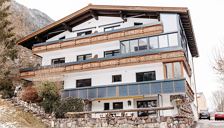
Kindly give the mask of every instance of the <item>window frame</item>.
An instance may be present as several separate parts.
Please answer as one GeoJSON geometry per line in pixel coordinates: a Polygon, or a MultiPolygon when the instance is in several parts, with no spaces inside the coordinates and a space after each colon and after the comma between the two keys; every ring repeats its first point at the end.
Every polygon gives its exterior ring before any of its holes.
{"type": "Polygon", "coordinates": [[[118,51],[118,54],[120,54],[120,49],[118,49],[114,50],[104,51],[104,57],[106,57],[106,52],[112,52],[112,56],[116,56],[115,53],[115,51],[118,51]]]}
{"type": "Polygon", "coordinates": [[[77,61],[83,61],[92,59],[92,55],[92,53],[89,53],[89,54],[77,55],[77,59],[76,57],[77,61]],[[80,57],[83,56],[83,60],[79,60],[78,58],[80,57]],[[86,59],[88,55],[90,55],[91,57],[90,59],[86,59]]]}
{"type": "Polygon", "coordinates": [[[122,82],[122,75],[120,74],[116,75],[112,75],[112,83],[122,82]],[[115,81],[114,77],[116,77],[119,76],[120,77],[120,81],[115,81]]]}
{"type": "Polygon", "coordinates": [[[114,28],[117,28],[121,26],[119,23],[118,25],[108,26],[109,27],[104,27],[104,32],[112,31],[116,29],[114,28]],[[105,31],[107,30],[105,29],[113,29],[111,30],[105,31]]]}
{"type": "Polygon", "coordinates": [[[136,72],[136,82],[141,82],[148,81],[152,81],[156,80],[156,71],[143,71],[145,72],[136,72]],[[154,72],[155,76],[155,79],[153,80],[144,80],[144,73],[151,73],[154,72]],[[142,77],[143,81],[139,81],[138,78],[138,74],[142,74],[143,73],[143,79],[142,77]]]}
{"type": "Polygon", "coordinates": [[[54,65],[61,64],[65,63],[65,57],[60,57],[62,58],[57,58],[51,59],[51,65],[54,65]],[[58,60],[62,61],[60,59],[64,60],[64,62],[60,63],[55,63],[57,64],[53,63],[53,62],[57,60],[58,60]]]}
{"type": "Polygon", "coordinates": [[[92,85],[92,79],[90,78],[86,78],[84,79],[77,79],[76,82],[76,88],[78,88],[91,87],[92,85]],[[83,81],[84,80],[90,80],[90,86],[78,86],[78,81],[83,81]]]}
{"type": "Polygon", "coordinates": [[[179,61],[174,61],[172,62],[167,62],[163,64],[164,66],[163,65],[164,69],[164,78],[167,79],[177,79],[179,78],[175,78],[174,64],[175,63],[179,63],[180,65],[180,75],[181,73],[180,78],[183,78],[184,76],[184,72],[183,74],[184,70],[183,72],[184,68],[183,62],[179,61]],[[167,75],[167,71],[166,64],[172,64],[172,70],[171,68],[172,74],[172,78],[168,78],[167,75]]]}
{"type": "Polygon", "coordinates": [[[123,102],[113,102],[113,110],[120,110],[124,109],[124,105],[123,102]],[[123,108],[115,108],[115,104],[121,104],[121,107],[123,108]]]}
{"type": "Polygon", "coordinates": [[[92,34],[93,31],[91,30],[88,30],[79,32],[76,33],[77,37],[82,36],[88,35],[92,34]],[[88,32],[92,32],[90,34],[86,34],[88,32]],[[84,32],[85,34],[86,35],[82,35],[84,32]]]}

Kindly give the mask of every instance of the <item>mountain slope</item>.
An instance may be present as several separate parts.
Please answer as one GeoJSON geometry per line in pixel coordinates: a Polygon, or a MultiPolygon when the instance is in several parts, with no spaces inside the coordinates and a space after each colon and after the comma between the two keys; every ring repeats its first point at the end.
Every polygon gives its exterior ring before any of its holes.
{"type": "Polygon", "coordinates": [[[20,4],[15,1],[12,0],[11,2],[11,6],[10,11],[11,9],[12,14],[10,17],[11,21],[12,21],[14,28],[15,26],[15,31],[14,31],[18,37],[22,37],[31,33],[53,22],[53,20],[48,16],[42,12],[36,9],[30,9],[20,4]]]}

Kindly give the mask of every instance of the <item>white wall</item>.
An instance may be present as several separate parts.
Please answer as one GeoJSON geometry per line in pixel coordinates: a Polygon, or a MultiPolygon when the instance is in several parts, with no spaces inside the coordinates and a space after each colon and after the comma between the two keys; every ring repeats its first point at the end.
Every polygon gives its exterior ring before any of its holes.
{"type": "Polygon", "coordinates": [[[100,19],[96,20],[93,18],[87,21],[72,28],[72,31],[74,32],[69,32],[67,31],[57,35],[47,40],[47,42],[50,41],[58,40],[61,37],[66,36],[64,37],[69,38],[76,37],[78,32],[84,32],[82,31],[92,30],[92,34],[93,33],[97,31],[98,32],[104,32],[104,28],[116,25],[120,25],[121,26],[116,29],[123,28],[134,26],[134,22],[139,22],[145,24],[149,24],[154,22],[158,22],[158,20],[157,19],[139,18],[127,18],[127,22],[124,22],[123,21],[120,17],[111,17],[99,16],[99,18],[100,19]],[[117,22],[123,22],[124,23],[120,23],[114,24],[112,23],[116,23],[117,22]],[[99,27],[102,25],[106,25],[108,26],[105,26],[99,27]],[[112,24],[114,25],[107,25],[108,24],[112,24]],[[80,30],[82,29],[86,29],[86,30],[80,30]],[[91,29],[87,29],[88,28],[92,28],[91,29]],[[78,31],[79,30],[81,31],[78,31]]]}
{"type": "Polygon", "coordinates": [[[178,15],[176,14],[169,14],[164,13],[160,14],[160,20],[161,20],[163,25],[164,33],[169,32],[179,31],[178,30],[178,15]]]}
{"type": "Polygon", "coordinates": [[[92,53],[92,57],[94,57],[94,55],[98,55],[98,58],[103,58],[104,56],[104,51],[115,50],[120,49],[120,44],[118,40],[117,41],[113,41],[104,43],[102,43],[91,45],[84,46],[71,48],[58,50],[41,53],[38,53],[38,55],[43,57],[42,60],[42,66],[49,65],[51,65],[51,61],[52,59],[65,57],[65,62],[73,62],[77,60],[77,56],[80,55],[92,53]]]}
{"type": "Polygon", "coordinates": [[[144,64],[132,66],[119,67],[115,68],[104,69],[91,71],[79,72],[75,73],[71,73],[67,75],[64,76],[64,88],[66,89],[75,88],[76,86],[76,81],[77,79],[81,79],[92,78],[92,86],[103,85],[118,84],[119,82],[112,83],[112,75],[116,75],[121,74],[122,76],[122,82],[119,83],[125,83],[136,82],[136,72],[155,71],[156,71],[156,80],[160,80],[164,79],[163,66],[163,64],[161,63],[153,63],[151,64],[144,64]]]}

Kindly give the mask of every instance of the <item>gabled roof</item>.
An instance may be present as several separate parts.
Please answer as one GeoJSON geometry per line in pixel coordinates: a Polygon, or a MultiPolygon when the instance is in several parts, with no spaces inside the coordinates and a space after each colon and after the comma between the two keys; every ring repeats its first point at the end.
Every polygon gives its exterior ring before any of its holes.
{"type": "Polygon", "coordinates": [[[111,16],[122,17],[122,18],[139,15],[141,17],[150,17],[154,18],[158,17],[159,13],[178,13],[180,16],[189,44],[190,50],[193,56],[196,57],[198,56],[198,52],[193,30],[190,16],[189,11],[187,8],[183,7],[161,7],[139,6],[129,6],[99,5],[95,5],[89,4],[89,5],[63,18],[29,35],[21,39],[17,42],[17,44],[22,45],[26,47],[31,49],[34,44],[40,43],[47,39],[48,38],[52,37],[58,33],[56,32],[61,32],[66,30],[70,30],[71,32],[71,28],[79,24],[92,18],[98,18],[98,16],[111,16]],[[144,14],[146,15],[141,15],[144,14]]]}

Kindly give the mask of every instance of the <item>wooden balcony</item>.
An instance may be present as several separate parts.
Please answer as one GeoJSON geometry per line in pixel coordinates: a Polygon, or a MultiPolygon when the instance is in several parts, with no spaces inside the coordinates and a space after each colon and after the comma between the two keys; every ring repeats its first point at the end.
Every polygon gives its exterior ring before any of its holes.
{"type": "Polygon", "coordinates": [[[63,99],[64,98],[68,97],[72,97],[91,100],[98,99],[112,98],[119,97],[119,98],[124,97],[144,96],[148,96],[152,95],[172,93],[183,93],[185,94],[189,89],[186,83],[186,79],[175,79],[171,80],[160,80],[143,82],[139,82],[123,84],[113,85],[108,85],[96,86],[79,88],[64,90],[62,94],[63,99]]]}
{"type": "Polygon", "coordinates": [[[159,22],[157,23],[156,23],[148,25],[138,26],[120,29],[112,31],[106,32],[97,33],[80,37],[78,37],[70,39],[61,40],[50,42],[45,42],[40,44],[34,45],[32,49],[34,53],[45,52],[47,51],[61,49],[66,48],[77,47],[82,46],[95,44],[100,43],[104,43],[109,41],[118,40],[123,40],[133,38],[141,37],[146,36],[155,35],[159,34],[163,32],[163,27],[161,23],[159,22]]]}
{"type": "MultiPolygon", "coordinates": [[[[187,64],[186,57],[185,59],[184,53],[180,47],[174,47],[176,48],[162,49],[153,51],[141,52],[133,54],[126,54],[122,55],[122,54],[117,56],[105,58],[95,58],[90,60],[78,62],[73,62],[56,65],[52,65],[33,68],[29,68],[23,69],[20,70],[20,76],[21,78],[40,77],[47,77],[46,75],[56,75],[64,74],[72,72],[78,72],[101,69],[118,67],[134,65],[149,63],[163,62],[182,61],[186,64],[187,64]]],[[[190,71],[191,70],[187,71],[190,72],[190,71]]]]}

